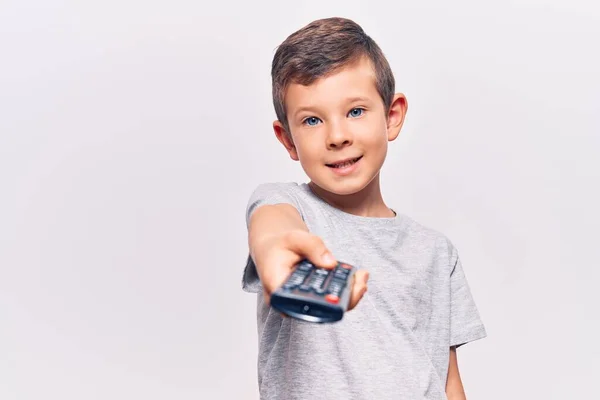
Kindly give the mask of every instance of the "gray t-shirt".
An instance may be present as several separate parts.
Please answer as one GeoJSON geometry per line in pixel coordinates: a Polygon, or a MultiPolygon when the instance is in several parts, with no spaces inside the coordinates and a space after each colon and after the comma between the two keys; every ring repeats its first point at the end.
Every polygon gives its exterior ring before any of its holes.
{"type": "Polygon", "coordinates": [[[297,208],[310,232],[321,237],[337,259],[369,271],[368,290],[356,308],[346,313],[341,321],[330,324],[314,324],[290,318],[282,318],[280,314],[265,305],[254,263],[249,256],[243,275],[242,286],[246,292],[257,293],[258,355],[258,381],[261,399],[305,400],[310,399],[446,399],[445,388],[449,359],[449,348],[485,337],[486,332],[473,299],[456,250],[445,236],[399,213],[393,218],[362,217],[343,212],[319,199],[305,183],[264,183],[257,187],[249,199],[246,223],[259,205],[289,203],[297,208]]]}

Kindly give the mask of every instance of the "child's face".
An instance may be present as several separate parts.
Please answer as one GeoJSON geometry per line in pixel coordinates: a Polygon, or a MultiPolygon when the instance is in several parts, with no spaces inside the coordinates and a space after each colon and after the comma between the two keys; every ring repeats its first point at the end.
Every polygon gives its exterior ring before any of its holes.
{"type": "Polygon", "coordinates": [[[400,130],[406,110],[406,101],[403,95],[396,95],[389,113],[386,114],[384,104],[376,88],[375,73],[368,59],[363,58],[359,62],[346,67],[332,75],[319,79],[310,85],[291,84],[287,90],[285,98],[291,140],[287,137],[282,125],[278,120],[273,125],[278,138],[285,146],[293,160],[299,160],[305,172],[312,181],[324,190],[340,195],[354,194],[362,190],[377,177],[386,157],[388,142],[396,138],[400,130]],[[339,165],[343,160],[350,160],[348,164],[339,165]]]}

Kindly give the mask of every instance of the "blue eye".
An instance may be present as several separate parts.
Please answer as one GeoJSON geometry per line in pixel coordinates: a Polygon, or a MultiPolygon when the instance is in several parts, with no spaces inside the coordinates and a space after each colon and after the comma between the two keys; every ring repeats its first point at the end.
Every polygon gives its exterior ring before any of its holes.
{"type": "Polygon", "coordinates": [[[353,118],[359,117],[363,114],[364,110],[365,109],[359,108],[353,108],[349,113],[350,116],[355,117],[353,118]]]}
{"type": "Polygon", "coordinates": [[[305,124],[310,126],[314,126],[317,125],[320,120],[316,117],[308,117],[302,122],[305,124]]]}

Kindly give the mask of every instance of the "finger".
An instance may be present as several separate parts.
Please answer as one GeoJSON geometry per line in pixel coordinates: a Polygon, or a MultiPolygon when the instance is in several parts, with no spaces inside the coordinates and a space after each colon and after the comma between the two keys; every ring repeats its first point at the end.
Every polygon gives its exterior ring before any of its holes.
{"type": "Polygon", "coordinates": [[[293,269],[293,267],[302,257],[294,252],[287,250],[273,251],[265,262],[266,266],[263,271],[263,276],[261,278],[262,283],[265,294],[265,300],[269,306],[269,296],[288,279],[293,269]]]}
{"type": "Polygon", "coordinates": [[[336,266],[337,262],[333,254],[329,251],[320,237],[303,231],[293,231],[286,238],[286,247],[294,253],[303,255],[318,267],[328,268],[332,268],[336,266]]]}
{"type": "Polygon", "coordinates": [[[351,297],[349,302],[348,311],[352,310],[358,303],[362,298],[367,290],[367,284],[369,277],[369,273],[364,270],[358,270],[354,276],[354,281],[352,286],[351,297]]]}

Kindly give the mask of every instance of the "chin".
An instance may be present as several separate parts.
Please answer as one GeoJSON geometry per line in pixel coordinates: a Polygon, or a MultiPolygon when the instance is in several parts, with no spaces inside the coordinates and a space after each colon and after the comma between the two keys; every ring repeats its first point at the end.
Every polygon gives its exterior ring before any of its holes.
{"type": "Polygon", "coordinates": [[[323,190],[336,195],[345,196],[354,194],[359,192],[365,188],[369,183],[362,180],[358,179],[351,181],[349,180],[337,182],[330,182],[317,179],[311,179],[313,183],[323,190]]]}

